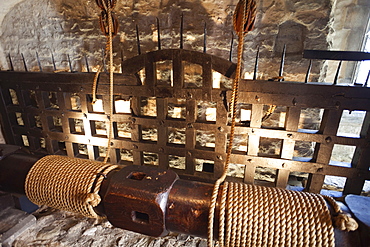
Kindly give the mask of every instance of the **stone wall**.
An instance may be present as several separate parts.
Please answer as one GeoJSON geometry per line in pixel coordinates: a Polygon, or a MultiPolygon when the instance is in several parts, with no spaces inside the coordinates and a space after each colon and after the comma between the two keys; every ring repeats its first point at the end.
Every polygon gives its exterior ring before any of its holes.
{"type": "MultiPolygon", "coordinates": [[[[54,0],[16,1],[9,1],[9,7],[0,14],[3,20],[0,27],[0,49],[1,65],[2,69],[9,69],[9,62],[3,57],[10,53],[16,70],[23,70],[23,64],[19,53],[23,53],[30,70],[38,70],[35,53],[37,50],[44,70],[52,70],[51,53],[54,55],[58,69],[69,69],[67,54],[71,57],[73,68],[78,71],[85,71],[84,54],[88,57],[91,66],[97,65],[101,61],[105,38],[101,33],[98,22],[99,9],[94,1],[70,0],[54,0]]],[[[139,26],[142,48],[142,52],[148,52],[156,49],[157,32],[156,27],[156,17],[160,19],[162,48],[179,48],[180,15],[184,13],[184,35],[185,43],[184,48],[201,51],[203,43],[203,26],[207,23],[208,34],[207,45],[207,52],[227,59],[229,55],[232,29],[232,15],[238,0],[223,1],[213,0],[190,0],[134,1],[118,1],[115,11],[120,23],[120,31],[114,42],[114,47],[116,58],[116,63],[119,64],[121,49],[126,59],[137,55],[135,25],[139,26]]],[[[327,39],[332,4],[330,0],[312,0],[308,1],[284,0],[265,0],[257,2],[258,10],[255,28],[245,39],[245,51],[244,55],[246,78],[250,77],[252,72],[257,48],[260,47],[260,78],[267,79],[278,75],[280,58],[283,45],[287,43],[287,58],[285,70],[285,80],[302,81],[309,62],[301,58],[303,49],[329,49],[327,39]]],[[[311,79],[317,81],[321,66],[321,62],[315,62],[311,79]]],[[[235,62],[237,43],[235,39],[233,53],[235,62]]]]}

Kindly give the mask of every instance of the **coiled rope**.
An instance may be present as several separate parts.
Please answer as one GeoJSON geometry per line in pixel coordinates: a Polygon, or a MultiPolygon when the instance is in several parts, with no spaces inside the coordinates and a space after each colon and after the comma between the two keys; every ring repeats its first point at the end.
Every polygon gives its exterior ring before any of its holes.
{"type": "Polygon", "coordinates": [[[118,166],[88,160],[55,155],[50,155],[42,158],[35,163],[27,175],[25,183],[25,188],[26,196],[34,203],[38,205],[45,205],[56,208],[81,214],[87,217],[94,218],[102,218],[95,212],[94,208],[100,203],[101,199],[98,193],[103,180],[109,172],[120,167],[118,166]]]}
{"type": "Polygon", "coordinates": [[[215,183],[209,210],[208,227],[208,247],[212,247],[214,243],[214,223],[216,204],[220,193],[221,195],[219,206],[219,230],[218,234],[219,246],[242,246],[251,246],[255,247],[266,246],[319,246],[330,247],[335,246],[333,224],[340,229],[349,231],[358,229],[356,221],[342,212],[333,198],[316,194],[301,192],[237,183],[225,182],[228,170],[233,143],[236,119],[236,109],[238,94],[238,88],[241,77],[241,72],[244,36],[248,31],[252,30],[256,14],[256,4],[254,0],[239,0],[234,16],[234,28],[238,35],[238,58],[236,72],[234,79],[230,110],[232,119],[231,124],[229,141],[223,174],[215,183]],[[332,218],[326,202],[333,206],[335,216],[332,218]],[[222,188],[221,193],[218,192],[222,188]]]}

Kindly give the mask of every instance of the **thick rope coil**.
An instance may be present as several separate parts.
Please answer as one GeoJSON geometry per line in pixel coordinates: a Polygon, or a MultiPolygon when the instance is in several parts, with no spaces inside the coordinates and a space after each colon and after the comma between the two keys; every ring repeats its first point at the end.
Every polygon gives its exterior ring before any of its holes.
{"type": "Polygon", "coordinates": [[[98,218],[102,217],[95,212],[94,208],[100,203],[101,199],[98,193],[102,182],[105,176],[111,171],[118,168],[118,166],[84,159],[80,159],[54,155],[50,155],[42,158],[35,163],[27,175],[25,185],[25,191],[28,198],[34,203],[38,205],[45,205],[56,208],[81,214],[87,217],[98,218]]]}
{"type": "Polygon", "coordinates": [[[220,205],[219,239],[219,247],[232,246],[239,247],[250,246],[254,247],[261,246],[276,246],[280,247],[293,246],[314,246],[331,247],[335,246],[334,234],[330,212],[322,195],[287,190],[271,187],[258,186],[240,183],[236,183],[224,182],[222,190],[220,205]]]}

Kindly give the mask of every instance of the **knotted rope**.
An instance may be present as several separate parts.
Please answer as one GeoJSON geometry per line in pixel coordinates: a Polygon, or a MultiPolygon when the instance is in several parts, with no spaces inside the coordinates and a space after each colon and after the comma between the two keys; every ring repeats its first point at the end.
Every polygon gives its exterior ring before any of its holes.
{"type": "Polygon", "coordinates": [[[26,196],[34,203],[38,205],[45,205],[56,208],[81,214],[87,217],[98,218],[102,217],[95,212],[94,208],[100,203],[101,199],[98,193],[100,189],[101,184],[108,173],[119,167],[116,165],[105,164],[100,162],[55,155],[50,155],[42,158],[35,163],[27,175],[25,185],[26,196]]]}

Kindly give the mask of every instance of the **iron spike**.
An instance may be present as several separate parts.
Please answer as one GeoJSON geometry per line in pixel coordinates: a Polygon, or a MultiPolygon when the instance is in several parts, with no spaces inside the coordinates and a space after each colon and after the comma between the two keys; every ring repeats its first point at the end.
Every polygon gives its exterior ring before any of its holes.
{"type": "Polygon", "coordinates": [[[103,59],[102,60],[104,72],[107,73],[106,63],[105,58],[105,51],[103,47],[102,49],[102,53],[103,59]]]}
{"type": "Polygon", "coordinates": [[[137,23],[136,25],[136,29],[137,43],[138,55],[141,55],[141,51],[140,42],[139,31],[137,23]]]}
{"type": "Polygon", "coordinates": [[[39,71],[42,72],[43,72],[41,64],[38,53],[36,50],[36,55],[39,68],[39,71]]]}
{"type": "Polygon", "coordinates": [[[13,63],[11,58],[10,53],[8,55],[10,67],[10,71],[14,71],[14,68],[13,63]]]}
{"type": "Polygon", "coordinates": [[[256,55],[255,62],[254,71],[253,80],[256,80],[257,78],[258,69],[259,59],[259,55],[260,47],[258,47],[256,55]]]}
{"type": "Polygon", "coordinates": [[[369,69],[368,74],[366,80],[364,84],[364,87],[367,87],[369,81],[370,75],[370,71],[369,69]]]}
{"type": "Polygon", "coordinates": [[[334,76],[334,81],[333,85],[337,85],[338,81],[338,79],[342,63],[342,60],[339,61],[341,62],[339,62],[335,77],[334,76]]]}
{"type": "Polygon", "coordinates": [[[23,53],[21,53],[21,55],[24,67],[26,73],[27,71],[28,73],[28,70],[25,60],[23,53]]]}
{"type": "Polygon", "coordinates": [[[122,47],[120,53],[121,51],[121,73],[123,73],[123,68],[124,70],[123,66],[123,63],[124,59],[123,52],[122,47]]]}
{"type": "Polygon", "coordinates": [[[312,60],[310,59],[309,65],[307,71],[305,79],[305,83],[308,83],[309,78],[312,66],[312,60]]]}
{"type": "Polygon", "coordinates": [[[203,52],[206,53],[207,51],[207,25],[205,21],[204,23],[204,33],[203,48],[203,52]]]}
{"type": "Polygon", "coordinates": [[[72,66],[69,54],[67,54],[68,61],[69,67],[71,74],[73,71],[72,66]]]}
{"type": "Polygon", "coordinates": [[[52,60],[54,71],[56,71],[57,70],[55,62],[55,59],[53,53],[51,53],[52,60]]]}
{"type": "Polygon", "coordinates": [[[281,81],[279,82],[283,81],[282,76],[283,78],[284,65],[285,61],[286,49],[286,44],[284,44],[283,50],[281,58],[280,68],[279,73],[279,77],[278,81],[281,81]]]}
{"type": "Polygon", "coordinates": [[[159,19],[160,18],[156,17],[157,25],[157,32],[158,46],[158,50],[161,50],[161,45],[160,30],[160,24],[159,19]]]}
{"type": "Polygon", "coordinates": [[[234,34],[235,33],[231,32],[232,35],[231,40],[230,50],[229,57],[229,61],[232,62],[232,58],[233,46],[234,38],[234,34]]]}
{"type": "Polygon", "coordinates": [[[88,60],[86,54],[84,54],[85,63],[86,65],[86,69],[88,73],[90,72],[88,60]]]}
{"type": "Polygon", "coordinates": [[[180,31],[180,49],[183,49],[183,12],[181,15],[180,31]]]}

